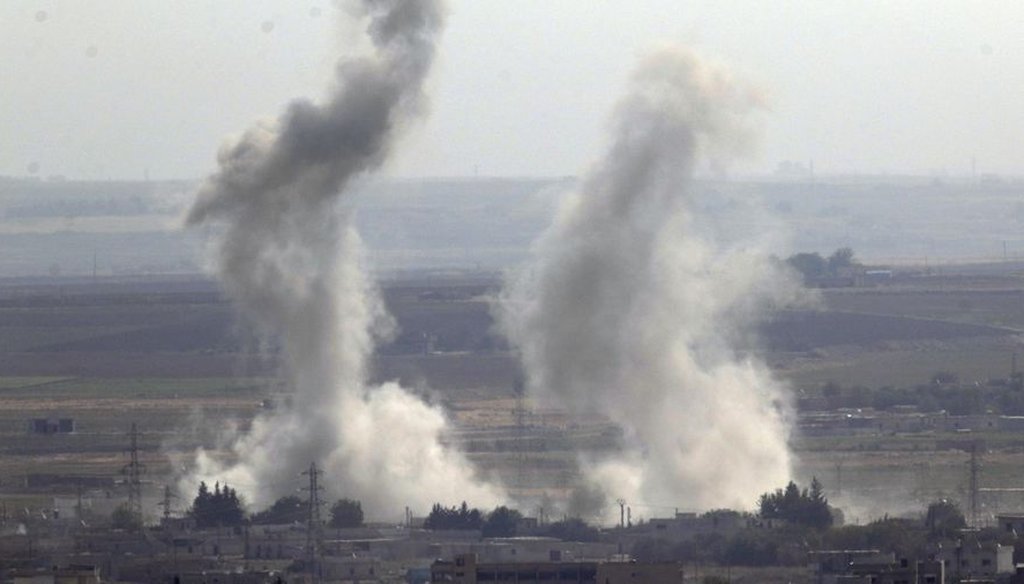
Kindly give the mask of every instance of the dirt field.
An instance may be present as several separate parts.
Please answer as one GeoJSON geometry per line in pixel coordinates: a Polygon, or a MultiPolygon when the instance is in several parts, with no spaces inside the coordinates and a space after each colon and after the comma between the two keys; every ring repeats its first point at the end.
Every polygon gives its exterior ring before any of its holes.
{"type": "Polygon", "coordinates": [[[926,289],[905,287],[861,290],[836,290],[825,295],[827,309],[886,315],[897,315],[1010,328],[1024,331],[1024,289],[1010,281],[1003,280],[1003,286],[994,289],[966,284],[957,287],[948,282],[926,289]]]}

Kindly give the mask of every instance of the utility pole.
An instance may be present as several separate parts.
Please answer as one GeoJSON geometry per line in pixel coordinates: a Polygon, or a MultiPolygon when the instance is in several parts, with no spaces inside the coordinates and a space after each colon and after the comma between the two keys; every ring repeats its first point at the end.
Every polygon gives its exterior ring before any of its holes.
{"type": "Polygon", "coordinates": [[[163,508],[163,518],[166,520],[171,517],[172,504],[171,500],[179,497],[171,491],[170,485],[165,485],[163,498],[159,506],[163,508]]]}
{"type": "Polygon", "coordinates": [[[316,466],[315,462],[310,465],[309,469],[301,474],[309,477],[309,486],[303,490],[309,490],[307,529],[306,549],[308,569],[314,582],[321,582],[318,561],[321,531],[320,508],[322,502],[319,495],[322,488],[319,484],[319,477],[322,473],[316,466]]]}
{"type": "Polygon", "coordinates": [[[133,422],[129,434],[130,439],[129,458],[129,463],[123,467],[122,472],[127,478],[128,490],[128,510],[136,517],[141,519],[142,515],[141,486],[141,476],[145,471],[145,466],[139,462],[138,453],[138,432],[136,423],[133,422]]]}

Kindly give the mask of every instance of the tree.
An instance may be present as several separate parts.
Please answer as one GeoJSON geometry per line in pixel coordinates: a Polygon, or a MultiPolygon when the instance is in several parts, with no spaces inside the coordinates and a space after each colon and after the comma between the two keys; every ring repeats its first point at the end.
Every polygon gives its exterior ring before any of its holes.
{"type": "Polygon", "coordinates": [[[363,526],[364,516],[360,501],[344,498],[334,503],[330,510],[331,516],[329,526],[336,528],[353,528],[363,526]]]}
{"type": "Polygon", "coordinates": [[[838,275],[839,270],[856,265],[856,261],[854,257],[854,253],[852,249],[848,247],[843,247],[838,249],[828,258],[827,263],[828,272],[833,276],[838,275]]]}
{"type": "Polygon", "coordinates": [[[806,490],[802,495],[798,486],[791,480],[785,488],[782,499],[778,505],[780,516],[785,519],[792,520],[794,516],[799,514],[806,495],[806,490]]]}
{"type": "Polygon", "coordinates": [[[919,520],[885,517],[865,525],[850,525],[832,529],[822,532],[822,547],[826,549],[882,549],[894,551],[898,556],[913,556],[923,554],[927,547],[927,532],[919,520]]]}
{"type": "Polygon", "coordinates": [[[820,482],[813,477],[810,492],[806,489],[802,490],[791,480],[784,489],[778,489],[773,493],[763,493],[759,500],[759,509],[761,517],[765,519],[781,519],[788,522],[818,529],[824,529],[832,525],[833,519],[820,482]]]}
{"type": "Polygon", "coordinates": [[[803,503],[804,507],[802,524],[817,528],[828,528],[833,524],[834,520],[832,512],[829,507],[827,499],[824,494],[822,485],[815,476],[812,480],[809,493],[803,503]]]}
{"type": "Polygon", "coordinates": [[[492,511],[488,516],[482,527],[482,535],[485,537],[514,537],[517,532],[518,523],[523,518],[519,511],[503,506],[499,506],[492,511]]]}
{"type": "Polygon", "coordinates": [[[787,258],[786,263],[799,272],[805,280],[824,276],[828,268],[828,263],[819,253],[798,253],[787,258]]]}
{"type": "Polygon", "coordinates": [[[214,493],[210,493],[205,482],[201,482],[197,495],[189,512],[196,521],[198,527],[227,526],[235,526],[243,524],[245,520],[245,515],[242,503],[235,490],[230,488],[226,484],[222,489],[218,481],[215,485],[214,493]]]}
{"type": "Polygon", "coordinates": [[[424,528],[432,530],[475,530],[481,528],[483,521],[482,513],[477,509],[470,509],[465,501],[458,507],[446,508],[436,502],[424,523],[424,528]]]}
{"type": "Polygon", "coordinates": [[[565,541],[584,542],[593,542],[599,539],[600,533],[598,529],[588,524],[581,519],[577,518],[571,518],[561,521],[552,523],[548,525],[545,531],[545,535],[565,541]]]}
{"type": "Polygon", "coordinates": [[[111,515],[111,526],[115,529],[121,529],[131,531],[136,531],[142,528],[143,524],[141,516],[131,510],[127,504],[122,504],[115,509],[111,515]]]}
{"type": "Polygon", "coordinates": [[[963,514],[955,503],[943,499],[932,503],[927,508],[925,524],[932,538],[942,538],[955,536],[958,530],[965,528],[967,524],[963,514]]]}
{"type": "Polygon", "coordinates": [[[729,565],[764,566],[777,564],[779,545],[777,535],[767,532],[761,532],[753,530],[746,530],[731,538],[724,551],[722,560],[729,565]]]}
{"type": "Polygon", "coordinates": [[[308,514],[308,503],[296,496],[290,495],[278,499],[267,509],[252,516],[251,521],[255,524],[287,524],[305,521],[308,514]]]}

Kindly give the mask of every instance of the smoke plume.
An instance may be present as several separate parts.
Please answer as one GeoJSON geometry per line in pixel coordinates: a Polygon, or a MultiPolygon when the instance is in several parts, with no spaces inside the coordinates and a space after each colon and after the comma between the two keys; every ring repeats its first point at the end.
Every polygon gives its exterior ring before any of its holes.
{"type": "Polygon", "coordinates": [[[744,150],[750,141],[749,111],[760,104],[757,94],[732,81],[725,72],[680,49],[666,47],[644,58],[632,77],[630,90],[614,111],[611,146],[564,202],[553,225],[535,245],[531,262],[508,282],[499,311],[501,325],[520,351],[530,390],[540,402],[564,407],[577,417],[606,416],[624,430],[624,448],[615,454],[581,461],[584,491],[598,489],[605,495],[605,517],[613,510],[609,500],[623,498],[639,512],[650,515],[646,507],[751,508],[761,492],[784,485],[790,475],[785,393],[761,363],[733,348],[759,311],[788,298],[796,288],[758,249],[756,238],[741,247],[716,241],[693,200],[693,173],[699,163],[721,164],[744,150]]]}
{"type": "Polygon", "coordinates": [[[328,496],[356,497],[375,516],[399,516],[404,505],[424,510],[432,503],[457,497],[486,505],[498,499],[496,489],[478,480],[465,457],[442,444],[447,422],[444,413],[393,383],[370,387],[367,368],[377,338],[392,325],[379,296],[362,265],[361,242],[343,205],[347,186],[361,174],[374,170],[385,161],[400,130],[424,110],[423,84],[431,66],[445,14],[440,0],[364,0],[358,4],[373,49],[366,55],[342,61],[336,68],[335,87],[324,102],[294,101],[275,122],[256,125],[219,154],[219,169],[201,187],[187,220],[189,225],[214,225],[214,266],[228,295],[261,332],[281,338],[284,376],[293,394],[289,405],[255,420],[249,432],[231,440],[229,461],[200,450],[190,484],[201,479],[227,481],[257,506],[267,505],[274,497],[294,492],[301,471],[314,461],[324,470],[328,496]]]}

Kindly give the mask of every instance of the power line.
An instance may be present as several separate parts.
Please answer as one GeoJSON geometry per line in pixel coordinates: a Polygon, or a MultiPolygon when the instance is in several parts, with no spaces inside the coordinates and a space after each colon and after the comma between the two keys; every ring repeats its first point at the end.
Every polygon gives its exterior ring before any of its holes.
{"type": "Polygon", "coordinates": [[[970,472],[970,484],[969,484],[971,523],[972,527],[978,527],[979,509],[979,490],[978,477],[980,470],[980,463],[978,453],[978,445],[976,441],[971,445],[971,456],[969,464],[970,472]]]}
{"type": "Polygon", "coordinates": [[[128,487],[128,509],[135,517],[142,518],[141,475],[145,473],[145,466],[139,462],[138,451],[138,432],[136,423],[133,422],[129,434],[130,441],[129,456],[129,463],[123,467],[122,472],[127,478],[126,480],[128,487]]]}
{"type": "Polygon", "coordinates": [[[171,500],[180,498],[176,494],[172,492],[170,485],[165,485],[163,499],[158,505],[163,508],[163,516],[165,520],[170,518],[172,509],[172,504],[171,500]]]}
{"type": "Polygon", "coordinates": [[[322,473],[313,461],[308,470],[301,474],[309,477],[309,486],[303,490],[309,491],[308,508],[306,552],[307,556],[307,569],[313,578],[314,582],[321,582],[321,576],[318,564],[318,558],[321,545],[322,533],[321,528],[320,507],[322,503],[319,493],[323,489],[319,484],[319,478],[322,473]]]}

